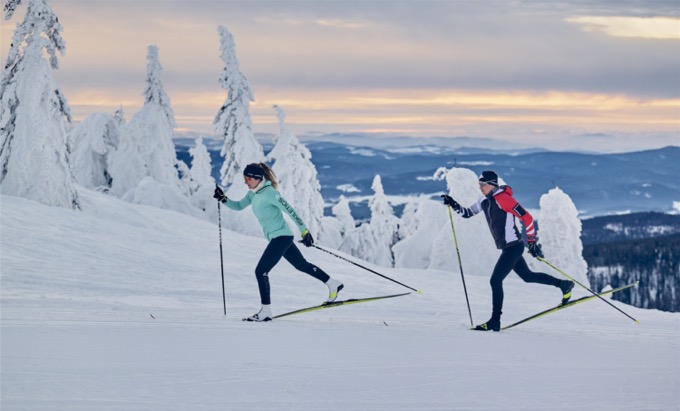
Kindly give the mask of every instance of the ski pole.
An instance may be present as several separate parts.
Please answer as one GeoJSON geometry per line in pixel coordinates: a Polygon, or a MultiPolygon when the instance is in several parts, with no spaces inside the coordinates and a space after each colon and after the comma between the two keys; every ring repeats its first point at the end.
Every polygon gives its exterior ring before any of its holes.
{"type": "Polygon", "coordinates": [[[472,327],[474,327],[471,311],[466,285],[463,273],[463,268],[457,240],[451,209],[451,207],[447,207],[454,239],[461,275],[468,310],[471,324],[472,327]]]}
{"type": "Polygon", "coordinates": [[[340,259],[350,263],[361,268],[379,276],[391,281],[420,294],[424,293],[420,290],[418,290],[402,283],[368,268],[348,259],[316,245],[312,246],[331,255],[340,259]]]}
{"type": "Polygon", "coordinates": [[[563,271],[556,267],[545,259],[541,257],[537,257],[538,260],[543,262],[566,277],[591,293],[597,297],[629,318],[639,324],[639,321],[626,313],[596,293],[592,290],[573,278],[563,271]]]}
{"type": "Polygon", "coordinates": [[[222,287],[223,295],[223,299],[224,315],[226,315],[226,299],[225,292],[224,273],[223,254],[222,241],[221,218],[221,210],[220,201],[218,200],[218,216],[219,238],[220,259],[221,267],[222,287]]]}

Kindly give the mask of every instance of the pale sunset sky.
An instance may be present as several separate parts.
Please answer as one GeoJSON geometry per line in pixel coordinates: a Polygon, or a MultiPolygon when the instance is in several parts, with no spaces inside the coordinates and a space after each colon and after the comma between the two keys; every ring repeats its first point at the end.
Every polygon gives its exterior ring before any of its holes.
{"type": "MultiPolygon", "coordinates": [[[[250,108],[255,133],[275,133],[278,129],[274,103],[284,109],[288,127],[299,136],[321,133],[383,133],[402,136],[483,137],[554,149],[599,149],[619,151],[680,145],[680,4],[679,0],[613,1],[518,1],[504,0],[380,1],[53,0],[49,3],[62,24],[67,49],[54,76],[70,104],[76,122],[95,112],[112,113],[122,104],[127,120],[142,106],[148,44],[158,45],[164,84],[175,112],[178,134],[188,131],[213,134],[212,121],[227,95],[218,82],[222,66],[217,26],[224,25],[234,36],[240,67],[252,86],[255,98],[250,108]]],[[[24,0],[10,21],[1,21],[1,56],[5,60],[15,25],[23,20],[28,0],[24,0]]]]}

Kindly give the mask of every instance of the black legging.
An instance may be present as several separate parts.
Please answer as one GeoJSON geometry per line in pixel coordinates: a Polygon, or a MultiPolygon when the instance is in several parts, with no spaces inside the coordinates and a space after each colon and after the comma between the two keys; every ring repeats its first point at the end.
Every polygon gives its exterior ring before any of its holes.
{"type": "Polygon", "coordinates": [[[492,292],[492,303],[493,307],[492,314],[492,318],[499,319],[502,313],[502,308],[504,295],[503,291],[502,282],[513,269],[523,281],[530,283],[538,283],[560,287],[561,280],[544,273],[537,273],[530,270],[525,260],[522,256],[524,250],[524,246],[522,242],[518,242],[517,244],[503,249],[492,274],[490,281],[492,292]]]}
{"type": "Polygon", "coordinates": [[[262,304],[266,305],[270,304],[270,287],[268,274],[275,265],[280,261],[281,257],[285,258],[295,268],[325,283],[330,279],[329,275],[322,270],[311,263],[307,262],[293,241],[293,236],[282,236],[274,238],[270,241],[258,263],[255,272],[258,284],[262,304]]]}

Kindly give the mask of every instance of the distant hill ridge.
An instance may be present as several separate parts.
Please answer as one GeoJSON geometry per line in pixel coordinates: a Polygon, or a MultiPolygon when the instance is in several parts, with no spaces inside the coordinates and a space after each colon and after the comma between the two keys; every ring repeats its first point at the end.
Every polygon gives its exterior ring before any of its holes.
{"type": "MultiPolygon", "coordinates": [[[[492,168],[513,187],[519,200],[528,208],[538,208],[539,197],[557,185],[570,196],[583,216],[588,217],[626,212],[649,211],[668,212],[680,198],[680,147],[672,146],[654,150],[615,154],[588,154],[568,152],[534,152],[523,154],[509,154],[488,149],[460,148],[455,151],[444,146],[440,152],[429,145],[421,146],[401,147],[397,150],[381,149],[367,146],[361,147],[330,142],[307,142],[307,146],[312,154],[312,160],[317,168],[323,196],[327,203],[335,203],[342,193],[348,198],[372,195],[371,184],[374,176],[380,173],[386,195],[400,195],[437,194],[446,191],[445,182],[428,179],[439,167],[467,167],[477,173],[492,168]],[[357,188],[355,192],[342,191],[348,187],[357,188]]],[[[222,161],[219,152],[222,142],[205,140],[213,161],[213,174],[217,179],[222,161]]],[[[193,146],[194,139],[175,139],[178,158],[190,165],[188,148],[193,146]]],[[[356,219],[366,218],[367,208],[365,204],[352,208],[356,219]]]]}

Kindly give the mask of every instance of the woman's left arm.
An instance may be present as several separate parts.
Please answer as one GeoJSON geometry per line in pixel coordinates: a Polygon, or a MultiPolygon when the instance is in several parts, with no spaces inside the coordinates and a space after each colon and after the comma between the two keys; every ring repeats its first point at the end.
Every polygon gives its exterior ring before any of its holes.
{"type": "Polygon", "coordinates": [[[283,197],[278,191],[272,190],[274,191],[273,198],[273,204],[282,211],[286,213],[292,220],[297,226],[301,233],[307,229],[303,221],[294,209],[283,197]]]}

